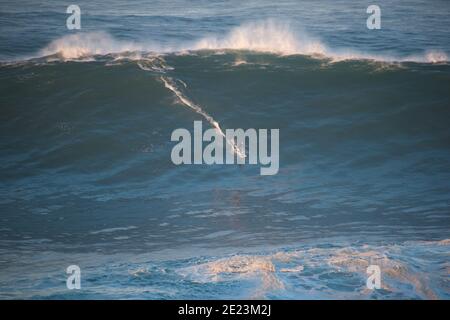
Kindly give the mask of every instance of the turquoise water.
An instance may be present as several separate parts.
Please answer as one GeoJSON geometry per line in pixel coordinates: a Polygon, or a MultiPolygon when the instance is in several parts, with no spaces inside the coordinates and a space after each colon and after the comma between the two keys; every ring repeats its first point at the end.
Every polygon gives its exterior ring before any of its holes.
{"type": "Polygon", "coordinates": [[[194,1],[112,2],[109,6],[81,1],[82,30],[66,30],[66,5],[56,1],[15,3],[3,1],[0,5],[0,146],[0,298],[67,299],[129,298],[154,299],[266,298],[271,299],[449,299],[450,143],[449,3],[445,1],[378,1],[382,11],[382,30],[367,30],[365,11],[370,2],[284,1],[275,4],[265,1],[234,2],[194,1]],[[280,128],[280,170],[275,176],[261,176],[257,165],[174,165],[169,157],[174,144],[169,138],[175,128],[193,129],[193,122],[202,120],[205,128],[211,127],[202,115],[189,108],[184,99],[194,102],[223,128],[280,128]],[[82,269],[81,290],[67,290],[65,269],[74,263],[82,269]],[[366,289],[366,267],[373,264],[381,266],[382,289],[366,289]]]}

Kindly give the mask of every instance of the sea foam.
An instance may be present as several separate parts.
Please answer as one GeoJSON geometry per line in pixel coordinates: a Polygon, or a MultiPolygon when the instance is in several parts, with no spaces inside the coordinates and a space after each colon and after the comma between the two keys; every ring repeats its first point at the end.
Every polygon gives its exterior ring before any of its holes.
{"type": "MultiPolygon", "coordinates": [[[[55,40],[39,52],[39,57],[53,55],[57,55],[64,60],[79,59],[97,55],[118,54],[126,52],[150,52],[158,54],[188,52],[203,50],[245,50],[283,55],[305,55],[337,61],[350,60],[370,60],[390,62],[405,62],[436,63],[448,61],[448,56],[445,52],[437,50],[425,50],[423,54],[408,56],[392,56],[380,54],[372,54],[348,48],[332,48],[319,39],[312,36],[305,32],[294,31],[289,23],[270,20],[265,20],[257,22],[245,23],[232,29],[223,35],[209,35],[197,40],[174,44],[163,44],[145,42],[141,43],[117,40],[107,33],[103,32],[92,32],[69,35],[55,40]]],[[[140,55],[134,55],[135,59],[139,59],[140,55]]]]}

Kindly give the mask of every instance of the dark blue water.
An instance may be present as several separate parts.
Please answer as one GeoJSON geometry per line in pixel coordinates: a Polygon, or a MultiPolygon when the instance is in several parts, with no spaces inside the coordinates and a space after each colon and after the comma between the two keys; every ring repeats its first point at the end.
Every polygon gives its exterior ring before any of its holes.
{"type": "Polygon", "coordinates": [[[279,2],[159,1],[102,4],[80,1],[82,30],[66,30],[66,2],[1,1],[0,8],[0,173],[0,298],[136,298],[140,299],[223,298],[260,298],[449,299],[450,197],[450,128],[449,3],[445,1],[377,1],[382,11],[382,29],[369,31],[366,26],[368,1],[283,1],[279,2]],[[188,103],[199,107],[223,128],[280,129],[280,171],[274,176],[261,176],[258,165],[174,165],[171,160],[171,132],[179,127],[192,131],[194,121],[202,121],[205,129],[212,125],[188,103]],[[81,290],[66,289],[66,267],[75,264],[82,268],[81,290]],[[368,265],[380,265],[383,288],[373,291],[366,287],[368,265]]]}

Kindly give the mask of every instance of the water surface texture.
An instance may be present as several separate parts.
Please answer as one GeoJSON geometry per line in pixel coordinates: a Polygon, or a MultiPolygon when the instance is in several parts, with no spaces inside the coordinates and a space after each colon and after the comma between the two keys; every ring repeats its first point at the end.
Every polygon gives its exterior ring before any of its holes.
{"type": "Polygon", "coordinates": [[[0,259],[0,299],[214,299],[450,299],[450,40],[450,1],[203,1],[76,1],[81,9],[81,30],[66,29],[68,3],[61,1],[0,1],[0,259]],[[224,129],[280,129],[280,170],[275,176],[261,176],[258,165],[173,165],[170,156],[173,147],[171,132],[179,127],[193,131],[193,121],[203,121],[204,130],[213,126],[192,105],[199,107],[224,129]],[[382,13],[381,30],[366,29],[367,6],[378,3],[382,13]],[[66,289],[66,269],[70,264],[81,267],[81,290],[66,289]],[[368,265],[379,265],[382,274],[381,289],[372,291],[366,287],[368,265]]]}

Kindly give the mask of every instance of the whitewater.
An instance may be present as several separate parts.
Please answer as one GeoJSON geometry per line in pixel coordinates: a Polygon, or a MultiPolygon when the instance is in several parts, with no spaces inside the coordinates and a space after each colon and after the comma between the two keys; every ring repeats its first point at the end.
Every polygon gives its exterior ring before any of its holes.
{"type": "MultiPolygon", "coordinates": [[[[368,1],[295,0],[265,1],[140,1],[98,3],[80,0],[82,30],[67,30],[65,6],[55,0],[18,2],[6,0],[0,4],[0,280],[0,299],[449,299],[450,169],[450,82],[449,1],[378,0],[382,13],[381,30],[368,30],[366,25],[368,1]],[[223,135],[230,128],[279,129],[279,173],[262,177],[256,165],[173,165],[170,156],[174,144],[169,137],[176,128],[192,129],[195,120],[223,135]],[[82,291],[66,289],[66,268],[73,264],[80,266],[82,291]],[[368,266],[379,265],[382,275],[381,288],[373,291],[366,286],[368,266]]],[[[237,157],[248,156],[245,149],[228,140],[237,157]]]]}
{"type": "Polygon", "coordinates": [[[448,62],[448,57],[446,52],[439,50],[426,50],[421,54],[402,56],[364,53],[353,49],[334,49],[328,46],[321,41],[312,37],[307,32],[295,33],[289,24],[273,20],[265,20],[252,23],[247,23],[231,29],[225,36],[210,36],[193,41],[176,45],[164,45],[156,43],[143,43],[120,41],[105,32],[90,32],[64,36],[51,42],[34,57],[56,56],[64,60],[88,58],[97,55],[117,54],[120,58],[120,53],[138,53],[134,58],[140,59],[139,53],[149,53],[157,54],[172,53],[182,54],[202,50],[212,50],[217,52],[221,50],[244,50],[271,53],[281,55],[306,55],[335,61],[352,60],[372,60],[384,62],[408,62],[437,63],[448,62]]]}

